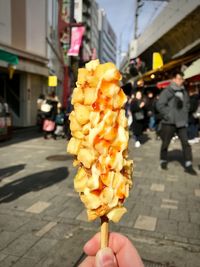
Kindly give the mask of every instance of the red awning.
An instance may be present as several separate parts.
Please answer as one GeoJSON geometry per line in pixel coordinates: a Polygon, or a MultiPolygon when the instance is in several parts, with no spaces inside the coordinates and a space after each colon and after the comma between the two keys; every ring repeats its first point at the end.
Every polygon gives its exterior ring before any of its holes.
{"type": "Polygon", "coordinates": [[[162,89],[168,86],[169,86],[169,85],[171,81],[170,80],[166,80],[164,81],[158,82],[156,85],[158,89],[162,89]]]}

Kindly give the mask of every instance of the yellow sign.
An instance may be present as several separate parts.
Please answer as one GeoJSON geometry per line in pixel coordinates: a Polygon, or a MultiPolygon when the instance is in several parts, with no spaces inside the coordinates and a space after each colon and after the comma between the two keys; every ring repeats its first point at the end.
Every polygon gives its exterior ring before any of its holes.
{"type": "Polygon", "coordinates": [[[153,64],[152,69],[155,70],[161,68],[163,65],[163,60],[161,54],[157,52],[154,52],[153,55],[153,62],[152,66],[153,64]]]}
{"type": "Polygon", "coordinates": [[[57,76],[49,76],[48,79],[48,86],[52,87],[56,87],[57,85],[57,76]]]}

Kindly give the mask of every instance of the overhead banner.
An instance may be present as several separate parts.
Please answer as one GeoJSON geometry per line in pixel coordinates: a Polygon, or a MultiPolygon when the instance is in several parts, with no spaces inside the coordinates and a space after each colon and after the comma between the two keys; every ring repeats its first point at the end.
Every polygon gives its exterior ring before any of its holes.
{"type": "Polygon", "coordinates": [[[71,45],[69,50],[68,51],[67,55],[70,56],[78,56],[79,54],[80,47],[82,43],[83,35],[85,31],[85,27],[72,27],[71,36],[71,45]]]}

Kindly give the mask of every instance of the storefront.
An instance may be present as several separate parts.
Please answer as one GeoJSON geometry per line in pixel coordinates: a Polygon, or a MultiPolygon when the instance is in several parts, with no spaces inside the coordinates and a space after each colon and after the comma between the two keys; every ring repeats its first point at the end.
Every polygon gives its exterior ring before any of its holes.
{"type": "Polygon", "coordinates": [[[30,56],[24,55],[17,55],[6,51],[0,48],[0,95],[4,100],[8,104],[9,110],[12,116],[13,125],[16,127],[24,127],[36,125],[37,109],[37,105],[36,105],[38,96],[42,93],[47,93],[48,86],[47,80],[49,73],[48,69],[45,61],[40,59],[40,62],[30,56]]]}

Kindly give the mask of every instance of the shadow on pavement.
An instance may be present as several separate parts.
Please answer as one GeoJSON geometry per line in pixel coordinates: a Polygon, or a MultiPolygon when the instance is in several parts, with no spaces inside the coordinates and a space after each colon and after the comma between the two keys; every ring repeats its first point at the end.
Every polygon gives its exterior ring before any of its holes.
{"type": "Polygon", "coordinates": [[[38,130],[36,127],[32,127],[30,128],[17,130],[13,132],[12,137],[11,139],[7,140],[0,141],[0,147],[3,147],[25,141],[32,139],[38,138],[43,136],[44,135],[40,132],[38,130]]]}
{"type": "Polygon", "coordinates": [[[179,162],[182,167],[184,167],[184,162],[182,150],[174,149],[176,150],[169,151],[168,154],[168,162],[172,162],[175,161],[179,162]]]}
{"type": "Polygon", "coordinates": [[[52,156],[48,156],[46,159],[46,160],[51,161],[65,161],[74,159],[74,156],[72,155],[50,155],[52,156]]]}
{"type": "Polygon", "coordinates": [[[27,164],[19,164],[21,165],[16,165],[7,167],[2,169],[0,169],[0,181],[5,178],[10,176],[24,169],[26,165],[27,164]]]}
{"type": "Polygon", "coordinates": [[[28,176],[22,178],[9,183],[4,186],[0,188],[0,203],[6,202],[10,202],[17,199],[17,198],[32,191],[38,191],[51,186],[56,183],[58,183],[65,179],[68,175],[69,173],[67,168],[65,167],[61,167],[56,169],[32,174],[28,176]]]}

